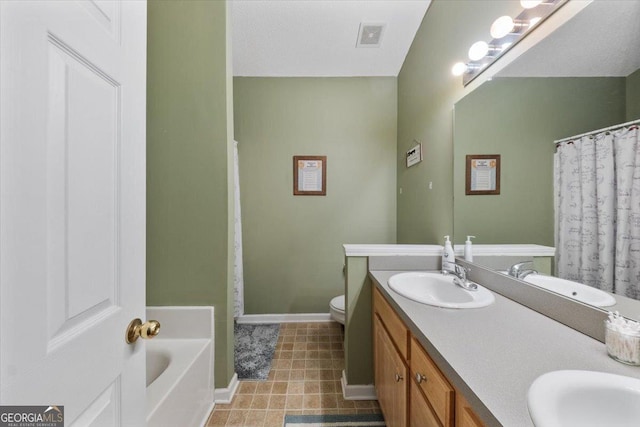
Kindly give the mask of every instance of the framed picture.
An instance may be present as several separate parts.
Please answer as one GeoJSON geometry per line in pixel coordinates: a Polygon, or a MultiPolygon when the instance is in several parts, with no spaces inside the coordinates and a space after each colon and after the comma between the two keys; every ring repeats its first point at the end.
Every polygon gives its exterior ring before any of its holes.
{"type": "Polygon", "coordinates": [[[326,156],[293,156],[293,195],[315,195],[326,196],[326,169],[327,161],[326,156]]]}
{"type": "Polygon", "coordinates": [[[500,155],[466,155],[466,195],[500,195],[500,155]]]}
{"type": "Polygon", "coordinates": [[[406,153],[406,167],[408,168],[422,161],[423,157],[422,144],[414,140],[418,144],[409,149],[406,153]]]}

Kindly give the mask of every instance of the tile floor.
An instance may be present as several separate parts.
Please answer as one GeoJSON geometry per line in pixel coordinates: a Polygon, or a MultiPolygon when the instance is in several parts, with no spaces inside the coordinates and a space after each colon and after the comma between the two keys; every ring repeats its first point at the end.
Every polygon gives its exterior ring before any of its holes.
{"type": "Polygon", "coordinates": [[[352,401],[343,399],[340,379],[344,365],[343,332],[340,324],[333,322],[324,323],[286,323],[281,326],[271,371],[267,381],[241,381],[233,401],[229,404],[217,404],[208,421],[207,427],[230,426],[259,427],[282,427],[285,414],[343,414],[380,413],[377,401],[352,401]]]}

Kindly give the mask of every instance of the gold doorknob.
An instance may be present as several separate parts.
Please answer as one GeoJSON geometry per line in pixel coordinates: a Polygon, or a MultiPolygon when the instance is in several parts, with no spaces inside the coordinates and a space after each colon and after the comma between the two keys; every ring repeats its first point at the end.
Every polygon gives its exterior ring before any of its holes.
{"type": "Polygon", "coordinates": [[[137,318],[132,320],[128,326],[126,332],[126,342],[130,344],[135,342],[139,338],[150,339],[158,335],[161,326],[159,322],[155,320],[152,320],[142,323],[141,319],[137,318]]]}

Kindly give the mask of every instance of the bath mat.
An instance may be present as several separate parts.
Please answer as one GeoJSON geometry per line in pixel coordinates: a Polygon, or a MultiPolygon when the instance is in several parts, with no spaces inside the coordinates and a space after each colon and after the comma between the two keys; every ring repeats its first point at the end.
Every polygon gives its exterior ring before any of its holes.
{"type": "Polygon", "coordinates": [[[277,342],[280,326],[279,324],[240,324],[234,323],[235,346],[234,350],[235,356],[235,370],[240,380],[266,380],[268,377],[277,342]]]}
{"type": "Polygon", "coordinates": [[[284,426],[287,427],[378,427],[385,426],[384,417],[380,414],[355,414],[351,415],[285,415],[284,426]]]}

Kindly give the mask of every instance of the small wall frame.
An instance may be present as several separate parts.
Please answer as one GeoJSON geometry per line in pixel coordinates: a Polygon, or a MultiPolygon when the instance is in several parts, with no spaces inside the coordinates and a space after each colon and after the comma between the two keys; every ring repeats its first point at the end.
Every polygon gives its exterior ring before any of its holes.
{"type": "Polygon", "coordinates": [[[293,156],[293,195],[301,195],[326,196],[326,174],[327,156],[301,156],[293,156]]]}
{"type": "Polygon", "coordinates": [[[500,170],[501,156],[496,154],[489,155],[466,155],[466,182],[465,195],[500,195],[500,170]]]}

